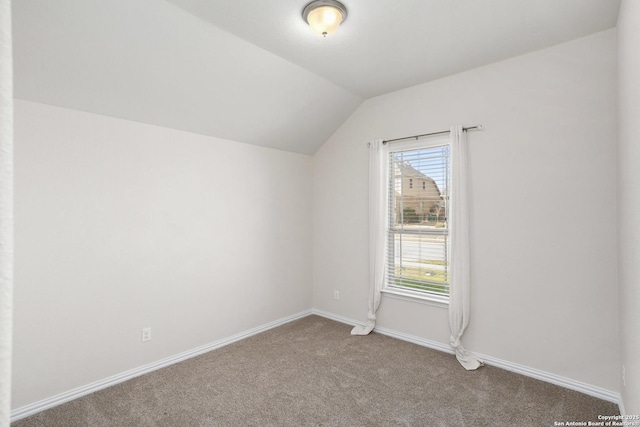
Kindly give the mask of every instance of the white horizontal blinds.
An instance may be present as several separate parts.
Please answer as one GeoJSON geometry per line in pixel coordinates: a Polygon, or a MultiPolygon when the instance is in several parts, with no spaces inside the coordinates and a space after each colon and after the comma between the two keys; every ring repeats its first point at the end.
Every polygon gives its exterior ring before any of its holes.
{"type": "Polygon", "coordinates": [[[389,193],[388,260],[388,287],[448,296],[449,292],[449,233],[447,219],[449,197],[448,193],[450,178],[450,145],[442,145],[431,147],[391,152],[389,156],[389,193]]]}

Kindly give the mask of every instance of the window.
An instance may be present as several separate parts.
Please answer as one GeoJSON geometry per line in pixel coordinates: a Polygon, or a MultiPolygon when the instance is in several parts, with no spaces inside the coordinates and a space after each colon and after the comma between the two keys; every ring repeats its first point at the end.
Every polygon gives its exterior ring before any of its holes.
{"type": "Polygon", "coordinates": [[[389,148],[388,175],[387,275],[385,291],[440,301],[447,302],[449,293],[450,250],[449,231],[447,220],[450,201],[449,190],[451,162],[449,138],[438,137],[394,145],[389,148]],[[413,179],[419,179],[422,183],[422,190],[413,189],[413,179]]]}

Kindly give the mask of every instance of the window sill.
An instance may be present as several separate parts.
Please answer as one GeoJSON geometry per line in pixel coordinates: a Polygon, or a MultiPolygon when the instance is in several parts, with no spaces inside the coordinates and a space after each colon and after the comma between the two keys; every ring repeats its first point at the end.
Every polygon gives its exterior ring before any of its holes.
{"type": "Polygon", "coordinates": [[[449,308],[449,297],[432,295],[426,295],[420,292],[413,292],[409,290],[388,288],[381,289],[383,295],[393,298],[409,301],[430,305],[442,308],[449,308]]]}

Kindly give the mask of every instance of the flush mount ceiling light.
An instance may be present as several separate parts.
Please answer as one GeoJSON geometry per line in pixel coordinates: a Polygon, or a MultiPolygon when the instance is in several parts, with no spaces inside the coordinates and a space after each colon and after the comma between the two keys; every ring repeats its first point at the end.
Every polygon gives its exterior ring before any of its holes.
{"type": "Polygon", "coordinates": [[[303,10],[302,15],[305,21],[309,24],[313,31],[325,37],[334,32],[347,17],[347,10],[343,4],[334,0],[317,0],[308,4],[303,10]]]}

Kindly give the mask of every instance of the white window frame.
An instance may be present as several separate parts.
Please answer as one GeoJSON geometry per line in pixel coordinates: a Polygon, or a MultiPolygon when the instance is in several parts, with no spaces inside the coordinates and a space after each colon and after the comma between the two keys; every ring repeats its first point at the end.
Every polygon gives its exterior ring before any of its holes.
{"type": "MultiPolygon", "coordinates": [[[[402,299],[408,299],[433,305],[445,307],[449,306],[449,294],[445,295],[419,290],[414,290],[390,284],[389,274],[388,270],[385,275],[384,284],[381,290],[383,294],[393,297],[398,297],[402,299]]],[[[390,168],[390,157],[395,153],[402,151],[407,151],[433,147],[451,145],[450,135],[438,135],[425,137],[417,140],[404,141],[393,142],[391,146],[387,146],[383,153],[387,160],[383,163],[385,168],[390,168]]],[[[392,171],[387,169],[385,185],[387,189],[387,195],[382,202],[383,206],[379,207],[386,212],[390,212],[391,194],[394,179],[392,171]]],[[[388,214],[385,226],[385,236],[387,236],[387,249],[385,257],[385,265],[389,266],[391,263],[389,258],[394,256],[390,249],[388,240],[390,235],[390,229],[392,220],[388,214]]],[[[447,245],[447,259],[451,261],[451,244],[447,245]]],[[[450,224],[447,224],[447,235],[451,234],[450,224]]],[[[448,203],[452,204],[450,189],[448,189],[449,193],[449,199],[448,203]]],[[[451,164],[449,164],[449,174],[451,170],[451,164]]],[[[451,162],[450,156],[448,161],[451,162]]],[[[451,269],[450,263],[448,268],[451,269]]]]}

